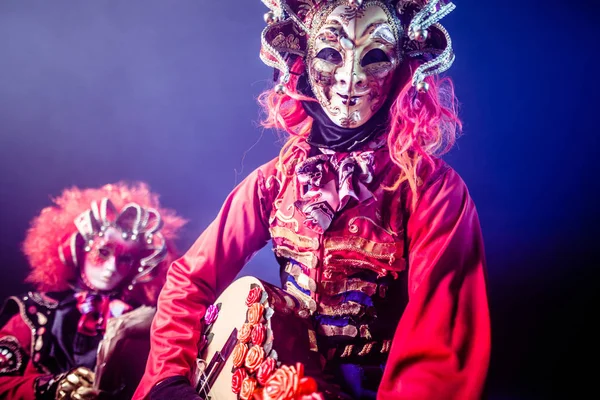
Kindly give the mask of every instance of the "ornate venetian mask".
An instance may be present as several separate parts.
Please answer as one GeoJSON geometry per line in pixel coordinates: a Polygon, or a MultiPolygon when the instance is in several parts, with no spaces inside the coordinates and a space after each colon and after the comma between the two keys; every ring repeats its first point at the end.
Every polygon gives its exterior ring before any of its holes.
{"type": "Polygon", "coordinates": [[[418,92],[426,92],[429,88],[424,78],[442,73],[452,66],[454,58],[449,34],[439,22],[456,7],[449,0],[261,0],[270,10],[264,15],[267,26],[262,32],[260,56],[264,63],[279,70],[279,82],[275,87],[276,93],[283,94],[290,79],[290,67],[297,57],[302,57],[306,63],[313,92],[330,119],[339,126],[352,128],[360,126],[370,119],[382,106],[390,95],[395,70],[404,59],[417,61],[419,65],[413,72],[411,83],[418,92]]]}
{"type": "Polygon", "coordinates": [[[73,222],[77,229],[59,249],[62,261],[69,265],[80,268],[81,277],[86,285],[93,289],[101,291],[111,291],[127,284],[132,286],[139,282],[147,282],[153,278],[151,272],[167,255],[166,241],[160,231],[162,220],[158,210],[151,208],[145,208],[136,203],[128,203],[119,212],[108,198],[103,198],[99,202],[93,201],[90,208],[79,215],[73,222]],[[83,249],[83,257],[79,257],[78,247],[83,249]]]}
{"type": "Polygon", "coordinates": [[[95,239],[90,247],[90,251],[85,254],[82,267],[82,277],[87,286],[93,289],[101,291],[110,291],[115,289],[124,283],[128,283],[136,272],[142,255],[143,247],[140,242],[124,239],[118,229],[110,227],[105,231],[103,236],[95,239]]]}
{"type": "Polygon", "coordinates": [[[394,73],[400,62],[399,39],[398,28],[390,11],[384,4],[376,1],[366,3],[359,8],[342,4],[332,8],[325,8],[315,19],[321,22],[314,26],[308,42],[308,53],[306,58],[310,83],[313,91],[328,117],[339,127],[352,128],[360,126],[370,119],[383,105],[391,90],[394,73]]]}

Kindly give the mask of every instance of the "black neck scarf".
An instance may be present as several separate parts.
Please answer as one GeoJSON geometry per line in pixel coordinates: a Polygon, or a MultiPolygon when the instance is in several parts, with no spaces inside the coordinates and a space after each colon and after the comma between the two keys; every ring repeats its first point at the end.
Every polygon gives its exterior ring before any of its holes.
{"type": "MultiPolygon", "coordinates": [[[[384,132],[387,127],[389,106],[388,101],[366,122],[361,126],[354,128],[344,128],[337,125],[327,116],[320,103],[316,101],[302,101],[303,108],[309,116],[313,118],[313,123],[307,141],[311,145],[316,147],[329,149],[338,152],[350,152],[358,149],[364,144],[376,138],[384,132]]],[[[298,81],[297,90],[303,95],[314,98],[314,96],[307,79],[307,75],[303,74],[298,81]]]]}

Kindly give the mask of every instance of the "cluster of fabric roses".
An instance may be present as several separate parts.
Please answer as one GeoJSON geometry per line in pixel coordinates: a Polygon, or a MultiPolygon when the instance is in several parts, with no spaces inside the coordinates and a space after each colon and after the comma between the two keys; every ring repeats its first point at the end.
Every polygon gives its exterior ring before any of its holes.
{"type": "Polygon", "coordinates": [[[232,353],[234,369],[232,380],[232,391],[243,400],[255,399],[260,400],[314,400],[323,399],[322,395],[318,393],[316,381],[312,378],[303,376],[304,368],[302,364],[298,362],[295,366],[281,365],[277,360],[277,354],[274,350],[264,351],[265,339],[273,333],[267,331],[267,321],[272,315],[272,309],[268,308],[265,314],[266,293],[258,286],[252,286],[245,303],[248,307],[247,316],[247,321],[238,332],[238,341],[232,353]]]}

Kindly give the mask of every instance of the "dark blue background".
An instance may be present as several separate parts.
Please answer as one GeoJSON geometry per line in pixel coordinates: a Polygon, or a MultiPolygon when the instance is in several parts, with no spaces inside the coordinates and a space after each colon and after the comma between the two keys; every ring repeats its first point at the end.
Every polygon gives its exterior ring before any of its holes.
{"type": "MultiPolygon", "coordinates": [[[[214,217],[227,193],[252,169],[278,154],[277,136],[258,127],[259,111],[255,97],[270,84],[271,71],[257,58],[265,8],[260,1],[161,0],[64,1],[2,0],[0,5],[0,228],[1,298],[22,291],[28,264],[18,249],[30,220],[68,185],[97,186],[119,180],[145,180],[160,194],[164,205],[175,209],[191,221],[182,234],[180,245],[184,251],[214,217]]],[[[449,73],[455,82],[465,128],[464,135],[446,159],[464,177],[478,206],[487,246],[494,342],[488,392],[497,399],[572,397],[598,379],[581,362],[595,362],[591,355],[599,337],[588,325],[598,314],[591,311],[592,292],[597,286],[598,270],[597,152],[598,100],[596,2],[556,0],[506,1],[456,0],[457,10],[444,22],[453,38],[458,59],[449,73]]],[[[243,272],[275,281],[276,269],[269,249],[263,250],[243,272]]]]}

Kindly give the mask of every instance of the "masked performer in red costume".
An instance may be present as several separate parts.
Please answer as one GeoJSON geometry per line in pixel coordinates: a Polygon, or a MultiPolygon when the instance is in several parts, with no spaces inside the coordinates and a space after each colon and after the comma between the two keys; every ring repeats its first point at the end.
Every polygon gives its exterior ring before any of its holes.
{"type": "Polygon", "coordinates": [[[98,346],[110,317],[117,317],[144,305],[154,306],[168,266],[177,256],[172,242],[177,231],[185,222],[172,211],[159,208],[158,196],[150,192],[144,183],[133,186],[117,184],[94,189],[81,190],[76,188],[66,190],[32,222],[24,243],[24,250],[32,269],[27,279],[38,291],[11,298],[7,301],[1,315],[0,327],[0,398],[13,399],[95,399],[98,393],[92,389],[98,346]]]}
{"type": "Polygon", "coordinates": [[[264,125],[281,129],[290,135],[279,156],[252,172],[226,199],[221,211],[189,251],[172,265],[159,300],[159,310],[153,324],[152,348],[145,375],[134,399],[198,399],[189,384],[206,307],[220,294],[255,252],[271,241],[281,272],[283,287],[312,312],[319,349],[333,380],[350,398],[409,399],[477,399],[482,396],[490,352],[490,333],[483,240],[476,208],[461,177],[438,157],[453,146],[460,123],[457,117],[452,83],[436,76],[450,67],[454,58],[449,35],[439,21],[454,9],[454,4],[437,0],[331,0],[262,0],[270,8],[262,38],[261,59],[276,70],[277,86],[260,98],[267,114],[264,125]]]}

